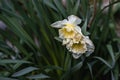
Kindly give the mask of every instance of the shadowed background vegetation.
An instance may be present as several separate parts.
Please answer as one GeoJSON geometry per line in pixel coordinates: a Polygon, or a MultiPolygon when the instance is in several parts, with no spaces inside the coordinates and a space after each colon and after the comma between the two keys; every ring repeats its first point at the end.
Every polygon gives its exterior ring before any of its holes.
{"type": "Polygon", "coordinates": [[[117,35],[119,35],[120,19],[120,1],[111,0],[108,4],[104,6],[103,0],[64,0],[64,2],[61,0],[0,0],[0,20],[3,22],[0,28],[0,80],[120,80],[120,74],[120,39],[117,35]],[[58,41],[53,37],[58,36],[58,31],[50,26],[53,22],[67,18],[71,14],[75,15],[82,19],[82,24],[80,24],[82,31],[84,35],[88,35],[93,42],[95,46],[95,51],[89,57],[82,56],[78,59],[74,59],[64,46],[61,45],[61,42],[58,41]]]}

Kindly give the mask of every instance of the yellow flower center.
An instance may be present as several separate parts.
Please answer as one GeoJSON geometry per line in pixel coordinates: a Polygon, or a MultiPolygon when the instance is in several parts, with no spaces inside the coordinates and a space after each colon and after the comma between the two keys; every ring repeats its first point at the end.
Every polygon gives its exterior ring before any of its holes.
{"type": "Polygon", "coordinates": [[[63,28],[59,29],[59,34],[64,38],[73,38],[75,36],[76,32],[74,29],[74,25],[72,24],[65,24],[65,26],[63,28]]]}
{"type": "Polygon", "coordinates": [[[71,47],[73,52],[78,53],[85,53],[86,49],[87,51],[86,44],[80,42],[78,43],[74,43],[71,47]]]}
{"type": "Polygon", "coordinates": [[[73,28],[75,27],[73,26],[75,25],[71,24],[68,23],[64,25],[68,28],[74,29],[73,28]]]}
{"type": "Polygon", "coordinates": [[[59,29],[59,33],[62,37],[67,38],[73,38],[74,37],[76,32],[73,30],[69,31],[65,28],[61,28],[63,29],[59,29]]]}

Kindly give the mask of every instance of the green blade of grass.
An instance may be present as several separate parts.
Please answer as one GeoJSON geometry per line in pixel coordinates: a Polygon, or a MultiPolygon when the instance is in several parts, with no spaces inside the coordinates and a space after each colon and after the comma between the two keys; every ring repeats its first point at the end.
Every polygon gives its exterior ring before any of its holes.
{"type": "Polygon", "coordinates": [[[93,57],[99,60],[105,64],[107,66],[112,69],[112,66],[106,61],[102,58],[100,57],[93,57]]]}
{"type": "Polygon", "coordinates": [[[46,75],[41,73],[41,74],[34,75],[26,77],[29,79],[46,79],[50,78],[50,77],[46,75]]]}
{"type": "Polygon", "coordinates": [[[13,77],[17,77],[22,76],[26,74],[35,70],[38,70],[38,68],[34,67],[28,67],[26,68],[25,68],[19,71],[14,73],[12,76],[13,77]]]}

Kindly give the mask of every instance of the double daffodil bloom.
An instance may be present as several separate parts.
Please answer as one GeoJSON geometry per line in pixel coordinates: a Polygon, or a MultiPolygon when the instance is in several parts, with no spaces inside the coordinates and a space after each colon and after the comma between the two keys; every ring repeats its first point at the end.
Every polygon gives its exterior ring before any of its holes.
{"type": "Polygon", "coordinates": [[[70,43],[66,44],[66,48],[71,52],[72,52],[73,57],[76,59],[78,59],[83,53],[87,53],[87,55],[89,55],[93,52],[95,47],[94,46],[92,42],[89,38],[88,36],[82,36],[81,38],[79,37],[81,39],[74,38],[70,41],[68,42],[70,43]],[[76,42],[74,42],[75,40],[76,42]],[[76,41],[76,40],[77,40],[78,41],[76,41]]]}
{"type": "Polygon", "coordinates": [[[50,25],[53,27],[58,28],[59,28],[59,38],[62,39],[62,44],[66,46],[67,49],[71,52],[72,52],[73,57],[76,59],[80,57],[83,53],[88,53],[88,54],[93,52],[94,50],[94,46],[91,40],[87,37],[82,34],[81,29],[78,25],[81,23],[81,19],[73,15],[69,16],[68,15],[68,19],[63,19],[65,20],[58,21],[50,25]]]}

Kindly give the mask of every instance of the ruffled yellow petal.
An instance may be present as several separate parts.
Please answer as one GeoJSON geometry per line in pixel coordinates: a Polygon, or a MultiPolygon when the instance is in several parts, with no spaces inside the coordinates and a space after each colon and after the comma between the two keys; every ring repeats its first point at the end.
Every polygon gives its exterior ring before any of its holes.
{"type": "Polygon", "coordinates": [[[75,36],[76,32],[75,30],[69,30],[69,32],[67,28],[61,28],[60,30],[59,28],[59,33],[60,37],[65,38],[73,38],[75,36]]]}
{"type": "Polygon", "coordinates": [[[81,53],[81,54],[86,52],[87,48],[86,49],[86,44],[81,42],[77,43],[74,43],[71,47],[71,51],[74,53],[81,53]]]}
{"type": "Polygon", "coordinates": [[[83,37],[84,36],[78,33],[75,33],[77,34],[73,37],[75,38],[72,38],[73,43],[79,43],[79,42],[83,37]]]}
{"type": "Polygon", "coordinates": [[[69,30],[74,30],[75,26],[72,24],[67,23],[66,25],[65,23],[65,28],[69,30]]]}

